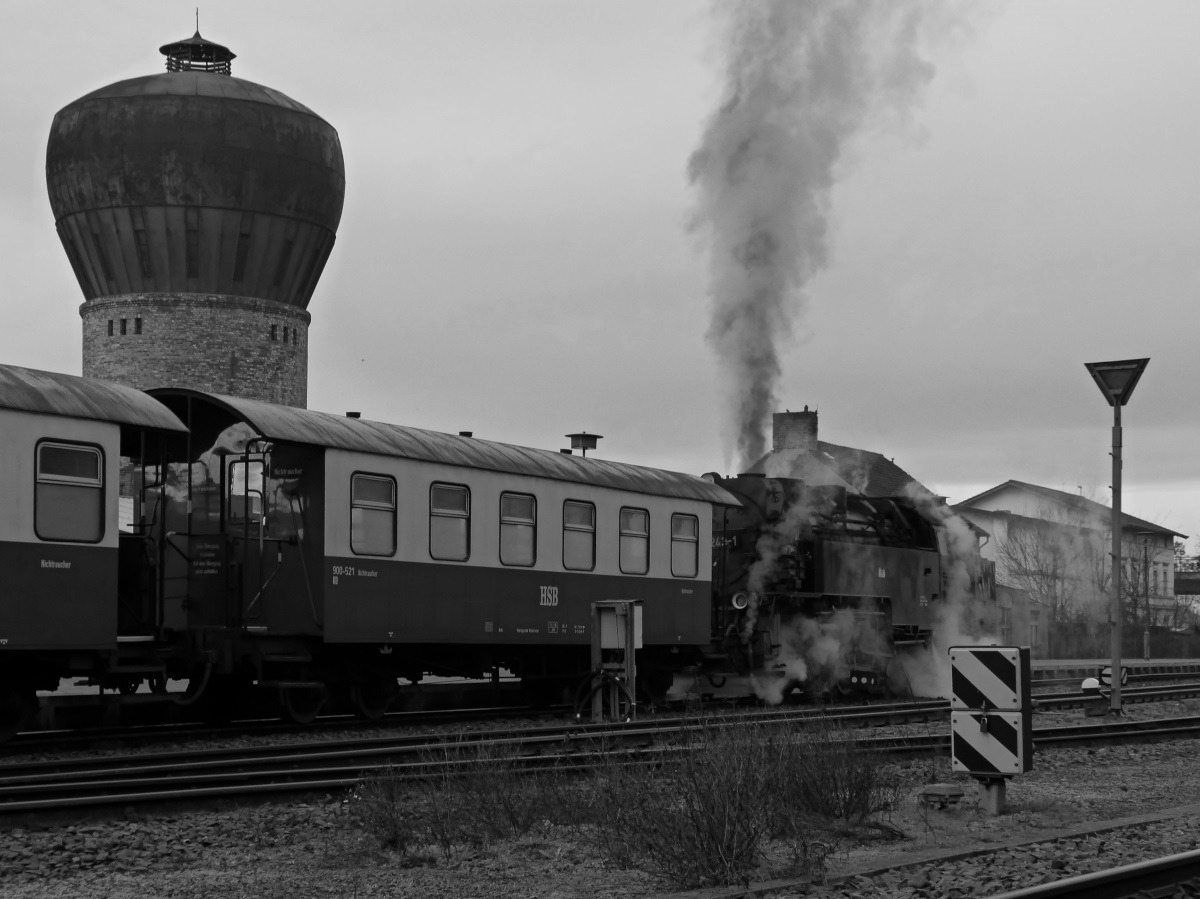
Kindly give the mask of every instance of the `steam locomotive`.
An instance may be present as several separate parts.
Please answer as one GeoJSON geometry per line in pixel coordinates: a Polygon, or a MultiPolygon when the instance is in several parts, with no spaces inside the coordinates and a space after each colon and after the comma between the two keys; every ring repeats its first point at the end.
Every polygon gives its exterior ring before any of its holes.
{"type": "Polygon", "coordinates": [[[713,646],[710,667],[724,659],[730,671],[767,678],[766,690],[777,695],[797,686],[818,692],[878,692],[886,687],[893,657],[906,648],[929,648],[937,624],[962,624],[948,619],[969,612],[986,629],[995,615],[995,568],[979,554],[979,532],[932,496],[866,497],[839,486],[808,486],[802,480],[749,475],[727,478],[711,475],[710,479],[739,499],[737,504],[714,507],[714,559],[713,646]]]}
{"type": "Polygon", "coordinates": [[[949,581],[942,527],[908,500],[865,498],[788,479],[699,477],[178,388],[143,391],[90,379],[0,365],[0,558],[7,576],[0,592],[0,735],[13,733],[34,712],[38,690],[54,690],[65,677],[128,694],[146,683],[165,702],[223,708],[251,690],[276,697],[285,716],[309,722],[335,694],[366,718],[382,716],[397,695],[399,678],[414,683],[429,675],[483,677],[507,669],[535,691],[564,693],[591,675],[592,603],[615,598],[642,600],[643,623],[638,680],[652,697],[664,696],[676,671],[763,673],[848,689],[877,687],[895,645],[926,640],[949,581]],[[168,680],[187,680],[187,692],[166,691],[168,680]]]}

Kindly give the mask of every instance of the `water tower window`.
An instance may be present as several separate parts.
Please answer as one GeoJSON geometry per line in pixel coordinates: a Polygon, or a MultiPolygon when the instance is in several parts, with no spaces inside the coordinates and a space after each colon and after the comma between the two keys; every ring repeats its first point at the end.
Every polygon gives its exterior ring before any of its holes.
{"type": "Polygon", "coordinates": [[[134,318],[134,333],[138,335],[142,334],[142,320],[140,316],[134,318]]]}
{"type": "Polygon", "coordinates": [[[289,338],[289,327],[284,325],[283,332],[283,343],[287,345],[289,338]]]}
{"type": "Polygon", "coordinates": [[[273,281],[273,286],[277,287],[281,285],[287,272],[287,268],[294,243],[294,239],[287,239],[284,244],[280,257],[273,281]]]}
{"type": "Polygon", "coordinates": [[[123,318],[120,321],[120,334],[124,337],[127,333],[127,319],[123,318]]]}
{"type": "Polygon", "coordinates": [[[273,323],[270,327],[270,337],[271,341],[277,341],[277,330],[278,326],[273,323]]]}

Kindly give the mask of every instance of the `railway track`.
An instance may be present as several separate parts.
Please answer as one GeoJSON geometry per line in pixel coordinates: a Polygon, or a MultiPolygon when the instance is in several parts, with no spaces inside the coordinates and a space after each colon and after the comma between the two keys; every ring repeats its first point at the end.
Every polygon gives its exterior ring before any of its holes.
{"type": "Polygon", "coordinates": [[[1175,897],[1200,896],[1200,851],[1192,851],[1056,881],[1049,883],[995,895],[991,899],[1138,899],[1142,897],[1175,897]]]}
{"type": "MultiPolygon", "coordinates": [[[[132,748],[184,741],[238,739],[251,736],[268,738],[308,734],[319,740],[323,735],[422,727],[433,727],[521,718],[537,719],[552,715],[561,717],[569,710],[564,706],[535,709],[527,706],[513,705],[390,713],[379,721],[368,721],[344,714],[322,716],[309,725],[297,725],[274,718],[255,718],[239,720],[226,725],[217,725],[194,722],[118,727],[95,727],[79,729],[23,732],[0,744],[0,759],[44,752],[87,751],[98,746],[132,748]]],[[[0,760],[0,771],[5,766],[0,760]]]]}
{"type": "MultiPolygon", "coordinates": [[[[192,740],[240,739],[250,736],[262,738],[303,734],[321,738],[325,735],[427,726],[434,727],[456,724],[569,715],[567,706],[533,708],[521,705],[496,706],[392,712],[379,721],[365,721],[346,714],[323,716],[310,725],[300,726],[272,718],[243,719],[223,726],[192,722],[121,727],[92,727],[79,729],[24,732],[0,744],[0,770],[4,765],[3,758],[47,752],[86,751],[95,748],[133,748],[192,740]]],[[[1130,687],[1122,692],[1123,701],[1128,704],[1200,698],[1200,682],[1150,687],[1130,687]]],[[[1096,700],[1096,695],[1077,692],[1035,693],[1034,699],[1038,707],[1046,710],[1081,707],[1096,700]]],[[[861,723],[889,723],[888,716],[909,714],[905,703],[875,703],[862,707],[861,723]]],[[[928,700],[927,711],[945,711],[948,707],[946,700],[928,700]]]]}
{"type": "MultiPolygon", "coordinates": [[[[103,759],[83,758],[5,764],[0,771],[0,815],[115,805],[123,806],[286,793],[327,792],[351,788],[364,772],[390,767],[402,776],[425,776],[437,765],[466,766],[481,754],[502,755],[532,766],[590,767],[601,754],[619,747],[631,761],[657,762],[680,749],[680,738],[688,732],[712,725],[711,720],[681,718],[649,723],[641,722],[583,727],[577,726],[522,728],[440,736],[401,734],[315,743],[151,753],[103,759]]],[[[1034,733],[1035,746],[1108,744],[1200,737],[1200,716],[1184,718],[1135,721],[1116,719],[1093,724],[1038,729],[1034,733]]],[[[848,726],[907,723],[946,715],[946,703],[940,700],[865,709],[807,710],[778,709],[736,719],[766,726],[796,726],[823,713],[848,726]]],[[[859,738],[862,744],[896,757],[924,757],[949,753],[950,738],[947,732],[859,738]]]]}

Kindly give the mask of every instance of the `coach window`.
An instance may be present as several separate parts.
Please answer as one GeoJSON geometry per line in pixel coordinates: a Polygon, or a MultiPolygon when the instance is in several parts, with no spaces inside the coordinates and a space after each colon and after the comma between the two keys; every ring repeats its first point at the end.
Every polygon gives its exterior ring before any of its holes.
{"type": "Polygon", "coordinates": [[[690,515],[672,514],[672,542],[671,557],[672,575],[679,577],[696,577],[698,570],[698,517],[690,515]]]}
{"type": "Polygon", "coordinates": [[[248,529],[256,533],[264,518],[264,491],[263,479],[264,465],[261,459],[252,458],[248,461],[237,457],[229,457],[229,494],[226,509],[228,519],[232,527],[244,531],[248,529]]]}
{"type": "Polygon", "coordinates": [[[44,442],[37,445],[37,460],[35,506],[35,533],[41,540],[98,543],[104,535],[103,485],[103,457],[99,447],[44,442]]]}
{"type": "Polygon", "coordinates": [[[469,556],[470,497],[468,487],[436,483],[431,485],[430,502],[430,554],[433,559],[451,561],[466,561],[469,556]]]}
{"type": "Polygon", "coordinates": [[[352,552],[361,555],[392,556],[396,549],[396,483],[393,478],[366,474],[353,474],[351,489],[351,526],[350,543],[352,552]]]}
{"type": "Polygon", "coordinates": [[[622,508],[620,512],[620,539],[619,562],[621,572],[629,574],[644,574],[648,572],[649,538],[649,513],[644,509],[622,508]]]}
{"type": "Polygon", "coordinates": [[[565,569],[591,571],[595,566],[595,529],[596,513],[594,504],[571,501],[565,501],[563,509],[563,565],[565,569]]]}
{"type": "Polygon", "coordinates": [[[500,560],[503,565],[524,566],[533,566],[536,558],[536,501],[534,496],[502,492],[500,502],[500,560]]]}

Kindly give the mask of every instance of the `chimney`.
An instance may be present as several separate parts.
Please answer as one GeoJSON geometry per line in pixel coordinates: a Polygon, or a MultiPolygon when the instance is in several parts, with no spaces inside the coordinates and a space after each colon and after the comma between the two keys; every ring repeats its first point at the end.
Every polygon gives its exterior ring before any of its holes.
{"type": "Polygon", "coordinates": [[[799,449],[810,452],[816,452],[818,440],[818,413],[805,406],[802,412],[772,413],[772,448],[775,453],[784,450],[799,449]]]}

